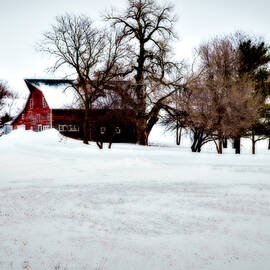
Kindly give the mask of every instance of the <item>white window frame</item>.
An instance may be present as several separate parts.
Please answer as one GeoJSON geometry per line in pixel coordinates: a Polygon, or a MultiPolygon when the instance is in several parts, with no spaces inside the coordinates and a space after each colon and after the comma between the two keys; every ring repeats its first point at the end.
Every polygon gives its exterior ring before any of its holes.
{"type": "Polygon", "coordinates": [[[33,101],[34,100],[30,99],[30,109],[34,108],[33,107],[33,101]]]}
{"type": "Polygon", "coordinates": [[[103,135],[104,135],[106,131],[106,127],[102,126],[104,127],[100,127],[100,134],[103,135]]]}
{"type": "Polygon", "coordinates": [[[121,130],[120,127],[116,126],[118,127],[115,127],[115,133],[117,134],[121,134],[121,130]]]}
{"type": "Polygon", "coordinates": [[[78,132],[79,130],[79,126],[77,125],[71,125],[70,127],[70,131],[78,132]]]}
{"type": "Polygon", "coordinates": [[[63,131],[68,132],[77,131],[75,132],[79,131],[79,126],[77,125],[72,125],[60,124],[62,125],[58,125],[58,131],[63,131]]]}
{"type": "Polygon", "coordinates": [[[65,131],[64,127],[66,126],[64,125],[59,125],[58,128],[59,131],[65,131]]]}

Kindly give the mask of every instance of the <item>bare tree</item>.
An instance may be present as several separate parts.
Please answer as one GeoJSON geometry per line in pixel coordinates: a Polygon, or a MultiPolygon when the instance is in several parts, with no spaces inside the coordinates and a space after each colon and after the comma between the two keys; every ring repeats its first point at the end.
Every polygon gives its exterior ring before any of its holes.
{"type": "Polygon", "coordinates": [[[240,59],[238,47],[240,42],[233,36],[228,36],[226,37],[216,38],[205,44],[201,45],[198,51],[198,55],[200,59],[203,70],[203,75],[204,87],[210,95],[211,99],[211,115],[212,125],[214,128],[214,133],[212,133],[212,138],[217,148],[217,153],[222,153],[222,144],[224,140],[231,137],[238,138],[242,136],[246,131],[259,117],[259,110],[258,101],[254,97],[255,85],[253,80],[246,76],[239,76],[240,59]]]}
{"type": "Polygon", "coordinates": [[[182,66],[172,60],[170,42],[176,38],[173,28],[175,22],[175,18],[172,14],[173,7],[169,6],[164,6],[158,5],[154,0],[128,0],[128,8],[122,13],[116,15],[113,11],[105,17],[110,21],[112,25],[122,33],[122,39],[128,46],[128,51],[127,68],[123,74],[133,83],[129,88],[122,92],[122,96],[127,104],[132,107],[136,114],[136,121],[137,143],[143,145],[148,145],[148,137],[153,127],[158,121],[161,108],[171,94],[179,89],[179,83],[183,79],[180,71],[182,66]]]}
{"type": "Polygon", "coordinates": [[[181,120],[182,126],[191,132],[191,137],[192,141],[191,150],[194,152],[200,152],[203,145],[211,141],[214,134],[215,127],[212,118],[211,120],[212,108],[212,100],[211,93],[209,89],[205,88],[204,83],[200,75],[194,80],[190,80],[188,85],[178,98],[179,107],[181,108],[181,113],[182,117],[181,120]]]}
{"type": "MultiPolygon", "coordinates": [[[[197,51],[199,63],[198,67],[197,76],[191,75],[196,79],[189,79],[185,89],[178,98],[178,102],[180,111],[185,117],[181,118],[182,126],[190,130],[192,135],[192,144],[191,149],[195,152],[200,152],[202,146],[210,141],[214,141],[218,153],[221,154],[224,141],[229,138],[239,138],[244,135],[247,131],[260,117],[258,100],[254,97],[255,85],[253,80],[246,76],[239,76],[239,56],[237,48],[237,42],[235,42],[234,37],[228,37],[216,38],[207,43],[201,45],[197,51]]],[[[240,150],[238,146],[237,152],[240,150]]]]}
{"type": "Polygon", "coordinates": [[[119,73],[121,59],[126,52],[121,42],[121,37],[117,33],[112,31],[109,33],[103,29],[96,27],[88,17],[82,16],[74,16],[68,14],[57,17],[56,22],[51,28],[49,32],[44,33],[44,39],[39,45],[39,50],[55,58],[55,62],[51,69],[53,71],[66,67],[71,71],[71,76],[76,76],[77,80],[71,85],[74,89],[78,98],[78,101],[82,106],[85,112],[83,124],[84,138],[84,143],[88,145],[89,135],[89,112],[93,104],[99,97],[104,96],[104,91],[105,87],[109,82],[117,77],[119,73]]]}
{"type": "Polygon", "coordinates": [[[161,118],[161,124],[165,127],[167,131],[174,131],[175,133],[175,139],[176,145],[180,145],[181,143],[182,131],[185,126],[184,120],[186,115],[184,111],[182,111],[182,101],[180,97],[182,96],[182,92],[186,91],[184,90],[186,89],[181,89],[181,91],[177,91],[170,96],[169,101],[166,105],[163,106],[163,110],[164,109],[166,113],[161,118]]]}
{"type": "Polygon", "coordinates": [[[11,120],[12,120],[10,109],[13,102],[16,97],[16,95],[15,94],[11,92],[6,83],[0,81],[0,136],[2,135],[4,124],[11,120]]]}
{"type": "Polygon", "coordinates": [[[7,86],[7,84],[1,81],[0,82],[0,114],[3,111],[4,107],[4,106],[6,103],[8,98],[13,98],[14,94],[11,92],[7,86]]]}

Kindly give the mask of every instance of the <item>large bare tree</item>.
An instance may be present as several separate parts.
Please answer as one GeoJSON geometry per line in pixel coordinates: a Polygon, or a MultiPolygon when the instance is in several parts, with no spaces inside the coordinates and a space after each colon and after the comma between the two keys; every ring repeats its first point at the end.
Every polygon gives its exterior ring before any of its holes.
{"type": "Polygon", "coordinates": [[[92,106],[97,99],[105,95],[104,90],[111,80],[117,79],[120,72],[121,60],[125,54],[124,45],[121,41],[121,37],[114,31],[109,32],[104,29],[99,28],[95,26],[91,19],[85,16],[75,16],[67,14],[56,18],[56,23],[51,28],[49,32],[44,33],[44,39],[39,45],[39,49],[49,55],[54,57],[55,61],[50,70],[55,71],[65,67],[70,71],[70,75],[77,78],[72,85],[78,98],[78,101],[82,106],[85,112],[83,124],[84,138],[84,143],[87,144],[89,139],[89,113],[92,106]]]}
{"type": "Polygon", "coordinates": [[[127,43],[128,57],[126,60],[126,68],[122,75],[126,76],[131,83],[128,89],[122,89],[122,96],[127,104],[136,112],[136,121],[137,143],[143,145],[147,145],[149,133],[158,120],[160,111],[169,96],[180,88],[179,83],[183,79],[180,71],[182,66],[172,60],[172,55],[170,46],[170,42],[176,38],[173,28],[175,22],[175,18],[172,13],[173,9],[171,6],[162,6],[158,4],[153,0],[128,0],[128,6],[126,10],[120,13],[115,14],[113,11],[105,17],[122,35],[122,42],[127,43]]]}

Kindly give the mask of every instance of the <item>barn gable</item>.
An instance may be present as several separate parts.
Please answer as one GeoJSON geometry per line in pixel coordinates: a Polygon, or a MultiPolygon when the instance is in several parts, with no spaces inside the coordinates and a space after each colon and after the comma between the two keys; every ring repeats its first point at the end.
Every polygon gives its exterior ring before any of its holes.
{"type": "Polygon", "coordinates": [[[42,92],[38,89],[37,89],[26,81],[25,81],[27,85],[30,92],[24,107],[17,117],[12,122],[13,129],[22,128],[27,130],[30,129],[36,131],[40,131],[52,127],[51,118],[51,110],[48,105],[42,92]]]}
{"type": "Polygon", "coordinates": [[[31,129],[35,131],[38,131],[53,127],[52,120],[52,109],[61,109],[74,108],[77,100],[75,91],[71,87],[72,80],[45,79],[25,79],[25,82],[30,92],[24,107],[12,123],[14,129],[20,128],[27,129],[31,129]]]}

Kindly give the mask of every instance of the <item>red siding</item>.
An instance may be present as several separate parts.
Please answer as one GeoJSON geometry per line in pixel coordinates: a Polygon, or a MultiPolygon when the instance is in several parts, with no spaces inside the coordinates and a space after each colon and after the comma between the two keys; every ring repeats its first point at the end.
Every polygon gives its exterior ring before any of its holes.
{"type": "Polygon", "coordinates": [[[25,129],[27,130],[31,129],[35,131],[38,131],[38,126],[41,125],[42,131],[44,126],[48,126],[51,127],[51,111],[46,102],[45,106],[43,106],[43,99],[44,97],[41,91],[37,89],[33,90],[35,91],[32,91],[25,107],[23,111],[14,122],[13,125],[13,129],[17,129],[18,126],[25,125],[25,129]],[[31,99],[32,101],[32,109],[31,106],[31,99]]]}

